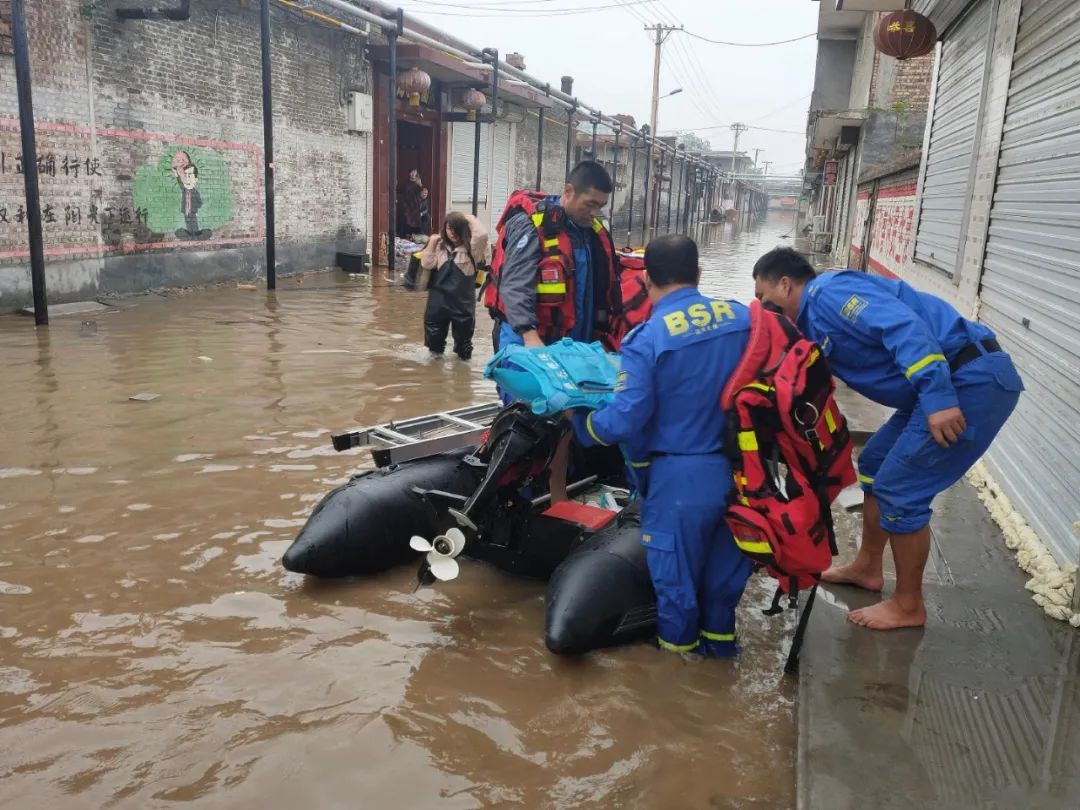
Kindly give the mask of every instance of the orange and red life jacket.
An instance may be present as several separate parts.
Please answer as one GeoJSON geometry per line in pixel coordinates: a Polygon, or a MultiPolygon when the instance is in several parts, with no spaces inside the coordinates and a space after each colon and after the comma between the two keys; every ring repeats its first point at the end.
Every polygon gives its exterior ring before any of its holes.
{"type": "Polygon", "coordinates": [[[830,505],[841,490],[857,480],[851,457],[852,444],[846,421],[835,402],[835,385],[825,357],[815,344],[802,336],[790,320],[751,301],[751,331],[746,351],[724,390],[721,405],[727,412],[732,435],[729,450],[735,482],[733,500],[726,517],[739,549],[768,569],[785,593],[815,585],[821,573],[830,566],[835,547],[830,505]],[[786,468],[786,478],[780,480],[779,464],[786,468]]]}
{"type": "Polygon", "coordinates": [[[618,255],[620,282],[621,312],[613,319],[612,330],[613,340],[617,347],[628,332],[648,319],[652,311],[652,306],[645,283],[644,253],[640,251],[620,251],[618,255]]]}
{"type": "MultiPolygon", "coordinates": [[[[564,210],[559,206],[548,202],[548,195],[537,191],[519,190],[511,195],[497,225],[497,234],[490,271],[482,297],[483,303],[496,319],[505,318],[499,287],[501,271],[506,256],[505,227],[510,219],[520,213],[528,214],[536,230],[542,253],[536,276],[536,302],[537,330],[545,343],[550,343],[570,333],[576,321],[574,288],[575,282],[575,261],[564,210]]],[[[613,329],[622,313],[617,264],[611,236],[598,218],[593,221],[593,271],[598,274],[596,289],[604,294],[595,296],[594,336],[612,350],[617,349],[622,336],[614,333],[613,329]]]]}
{"type": "Polygon", "coordinates": [[[795,672],[800,648],[821,573],[829,568],[836,550],[831,504],[843,488],[856,482],[849,429],[835,399],[835,385],[825,357],[818,346],[803,336],[789,319],[756,301],[751,301],[751,331],[745,353],[722,394],[721,406],[728,412],[728,453],[734,477],[734,489],[725,518],[738,548],[778,580],[779,586],[767,614],[779,613],[781,596],[788,594],[789,606],[796,607],[799,589],[811,588],[799,620],[784,671],[795,672]]]}

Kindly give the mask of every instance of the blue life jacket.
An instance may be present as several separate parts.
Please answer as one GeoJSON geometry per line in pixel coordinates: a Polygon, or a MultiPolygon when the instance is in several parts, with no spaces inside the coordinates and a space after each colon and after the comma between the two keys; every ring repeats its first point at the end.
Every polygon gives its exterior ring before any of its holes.
{"type": "Polygon", "coordinates": [[[485,366],[484,377],[493,380],[514,399],[527,403],[537,415],[549,415],[576,408],[598,409],[609,403],[614,396],[616,381],[620,366],[619,357],[604,350],[599,342],[587,344],[564,338],[550,346],[531,348],[519,345],[506,345],[485,366]]]}

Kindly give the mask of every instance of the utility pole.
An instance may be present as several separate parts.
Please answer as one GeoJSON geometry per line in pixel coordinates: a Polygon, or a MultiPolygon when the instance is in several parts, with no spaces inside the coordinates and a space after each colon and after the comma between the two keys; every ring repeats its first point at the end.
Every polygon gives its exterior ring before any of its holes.
{"type": "Polygon", "coordinates": [[[746,125],[741,123],[735,123],[730,126],[731,130],[735,133],[734,138],[734,143],[732,152],[731,167],[731,171],[732,175],[735,175],[736,161],[739,140],[741,133],[746,131],[750,128],[746,125]]]}
{"type": "Polygon", "coordinates": [[[764,148],[754,148],[754,167],[756,168],[758,164],[758,157],[761,151],[765,151],[764,148]]]}
{"type": "MultiPolygon", "coordinates": [[[[645,26],[645,30],[654,32],[655,36],[654,45],[655,44],[649,134],[653,139],[657,139],[657,128],[660,68],[662,46],[673,31],[682,29],[683,25],[675,26],[658,24],[651,26],[645,26]]],[[[647,167],[645,186],[645,213],[643,221],[643,228],[651,223],[650,190],[647,167]]],[[[648,159],[651,163],[651,152],[648,159]]]]}
{"type": "Polygon", "coordinates": [[[645,30],[656,33],[654,43],[655,47],[653,73],[653,83],[651,101],[650,134],[655,137],[657,132],[658,103],[659,99],[659,81],[662,46],[673,31],[682,29],[683,25],[675,26],[657,24],[653,26],[645,26],[645,30]]]}

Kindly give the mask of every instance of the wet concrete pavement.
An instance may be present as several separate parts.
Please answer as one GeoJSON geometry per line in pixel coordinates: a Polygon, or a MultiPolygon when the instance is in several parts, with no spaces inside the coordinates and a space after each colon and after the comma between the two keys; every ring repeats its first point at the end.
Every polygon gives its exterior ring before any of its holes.
{"type": "MultiPolygon", "coordinates": [[[[807,810],[862,808],[1025,808],[1053,810],[1077,807],[1080,794],[1080,639],[1076,630],[1046,617],[1024,589],[1025,578],[973,488],[963,480],[935,501],[932,554],[926,577],[928,620],[926,628],[878,634],[846,622],[847,609],[876,602],[877,597],[847,586],[822,588],[810,623],[801,662],[798,703],[798,806],[807,810]]],[[[841,556],[853,557],[861,519],[840,514],[841,556]]],[[[850,393],[844,398],[857,426],[873,427],[875,410],[854,402],[850,393]]],[[[886,592],[891,588],[891,573],[887,571],[886,592]]]]}
{"type": "MultiPolygon", "coordinates": [[[[744,655],[736,662],[694,664],[643,646],[604,651],[573,662],[548,655],[542,641],[544,587],[471,563],[455,583],[413,594],[414,570],[404,569],[361,581],[315,582],[282,571],[279,558],[318,498],[368,461],[360,450],[338,455],[329,447],[329,431],[490,400],[493,389],[479,376],[489,349],[481,311],[473,363],[430,359],[421,344],[423,296],[392,288],[378,272],[372,281],[328,273],[281,281],[277,293],[221,288],[142,297],[105,313],[57,318],[42,331],[24,317],[0,318],[5,387],[0,475],[0,807],[150,807],[182,802],[218,807],[783,807],[794,804],[794,687],[779,676],[791,622],[761,617],[770,588],[753,582],[741,614],[744,655]],[[149,403],[128,400],[139,392],[158,395],[149,403]]],[[[791,228],[784,215],[748,232],[716,226],[703,239],[704,288],[711,293],[746,298],[752,261],[791,228]]]]}

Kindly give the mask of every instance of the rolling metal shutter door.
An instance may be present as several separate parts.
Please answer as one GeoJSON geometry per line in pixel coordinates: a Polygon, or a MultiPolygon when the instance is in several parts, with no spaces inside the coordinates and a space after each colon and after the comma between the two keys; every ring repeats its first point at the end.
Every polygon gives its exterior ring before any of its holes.
{"type": "Polygon", "coordinates": [[[1070,0],[1024,0],[1010,83],[982,280],[980,319],[995,330],[1016,362],[1027,388],[1016,411],[986,458],[1000,484],[1061,562],[1077,562],[1078,540],[1074,523],[1080,519],[1080,326],[1080,45],[1080,5],[1070,0]]]}
{"type": "Polygon", "coordinates": [[[940,37],[959,17],[971,0],[917,0],[911,7],[916,11],[928,17],[934,24],[940,37]]]}
{"type": "Polygon", "coordinates": [[[962,220],[970,195],[971,175],[980,109],[987,42],[992,0],[981,0],[960,22],[953,33],[942,44],[932,122],[920,200],[920,212],[914,252],[915,259],[951,273],[955,268],[961,240],[962,220]]]}
{"type": "Polygon", "coordinates": [[[511,181],[511,144],[513,139],[512,132],[513,123],[500,123],[495,126],[493,153],[492,203],[489,208],[492,227],[497,223],[509,197],[511,181]]]}
{"type": "MultiPolygon", "coordinates": [[[[452,127],[452,190],[451,202],[471,202],[473,189],[473,167],[475,130],[476,124],[469,122],[453,122],[452,127]]],[[[481,146],[480,150],[478,202],[486,203],[488,197],[490,141],[490,125],[481,123],[481,146]]]]}

